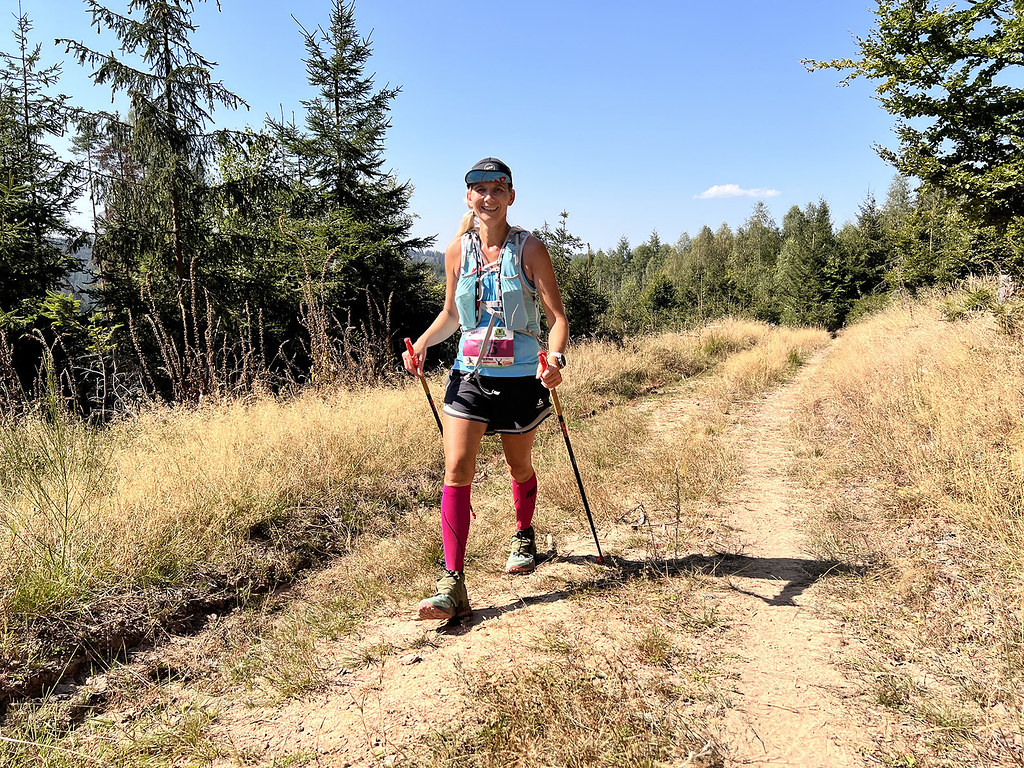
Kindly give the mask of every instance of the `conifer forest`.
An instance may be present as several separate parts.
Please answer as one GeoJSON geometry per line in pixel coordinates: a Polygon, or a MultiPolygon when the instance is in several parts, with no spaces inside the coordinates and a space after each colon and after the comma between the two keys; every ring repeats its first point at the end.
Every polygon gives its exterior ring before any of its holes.
{"type": "MultiPolygon", "coordinates": [[[[429,323],[443,300],[436,243],[412,236],[411,187],[385,170],[390,109],[401,89],[376,84],[367,66],[372,44],[357,27],[352,3],[334,0],[325,26],[295,28],[304,37],[306,72],[315,91],[291,120],[273,119],[244,130],[213,130],[212,110],[240,108],[247,98],[218,80],[213,64],[192,46],[194,0],[133,0],[126,15],[87,0],[92,23],[117,39],[125,60],[75,39],[36,40],[30,14],[14,15],[16,47],[0,54],[0,396],[4,410],[24,407],[45,390],[59,392],[82,413],[103,420],[147,397],[183,403],[312,385],[382,381],[398,371],[402,336],[429,323]],[[97,87],[128,98],[128,111],[86,111],[60,90],[61,66],[84,66],[97,87]],[[89,223],[74,225],[72,211],[84,199],[89,223]],[[53,52],[66,51],[69,62],[55,65],[53,52]],[[55,139],[71,136],[69,152],[55,139]]],[[[691,327],[724,315],[834,330],[885,304],[892,295],[955,282],[975,273],[1019,277],[1024,258],[1024,92],[1000,76],[1021,65],[1019,3],[984,0],[940,11],[924,0],[877,0],[876,29],[860,41],[858,58],[803,62],[819,76],[868,79],[897,128],[898,145],[879,150],[895,171],[884,200],[867,194],[853,220],[838,224],[824,198],[793,207],[777,222],[760,202],[740,226],[707,226],[666,243],[654,231],[646,241],[589,248],[565,211],[537,232],[553,256],[574,336],[617,340],[653,331],[691,327]]]]}

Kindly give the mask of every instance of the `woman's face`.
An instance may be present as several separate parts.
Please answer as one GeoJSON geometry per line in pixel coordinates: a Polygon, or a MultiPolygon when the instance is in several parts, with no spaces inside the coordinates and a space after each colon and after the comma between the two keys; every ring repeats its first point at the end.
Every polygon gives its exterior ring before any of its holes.
{"type": "Polygon", "coordinates": [[[507,209],[513,202],[515,198],[515,192],[506,182],[490,181],[472,184],[467,190],[467,203],[481,222],[490,223],[499,223],[505,220],[507,213],[507,209]]]}

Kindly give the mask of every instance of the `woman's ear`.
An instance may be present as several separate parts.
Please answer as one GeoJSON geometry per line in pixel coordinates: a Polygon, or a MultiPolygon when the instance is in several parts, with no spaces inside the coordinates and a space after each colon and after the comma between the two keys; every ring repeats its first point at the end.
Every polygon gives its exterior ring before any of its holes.
{"type": "Polygon", "coordinates": [[[511,189],[510,190],[510,195],[508,205],[510,206],[514,203],[515,197],[515,189],[513,188],[511,189]]]}

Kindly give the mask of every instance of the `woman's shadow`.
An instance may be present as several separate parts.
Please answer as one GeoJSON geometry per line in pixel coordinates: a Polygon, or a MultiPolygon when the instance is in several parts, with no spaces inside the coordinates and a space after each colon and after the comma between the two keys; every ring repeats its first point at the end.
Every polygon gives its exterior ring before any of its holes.
{"type": "Polygon", "coordinates": [[[736,591],[758,598],[770,606],[794,606],[796,598],[820,579],[833,574],[864,574],[869,566],[853,565],[836,560],[752,557],[740,554],[727,554],[711,556],[695,554],[684,557],[660,560],[645,559],[638,560],[606,555],[600,563],[596,555],[550,555],[538,560],[538,566],[546,561],[593,565],[604,570],[598,578],[567,585],[564,589],[519,598],[505,605],[476,609],[469,615],[446,622],[438,628],[447,634],[463,634],[488,621],[509,612],[530,606],[561,601],[580,591],[611,590],[632,580],[649,580],[671,577],[701,576],[722,578],[731,576],[785,583],[783,587],[774,597],[766,597],[731,584],[736,591]]]}

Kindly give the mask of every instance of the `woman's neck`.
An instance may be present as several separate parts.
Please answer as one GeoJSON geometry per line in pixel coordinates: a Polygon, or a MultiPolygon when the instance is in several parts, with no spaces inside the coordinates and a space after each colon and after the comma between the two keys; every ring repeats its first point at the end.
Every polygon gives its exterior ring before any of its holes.
{"type": "Polygon", "coordinates": [[[501,223],[488,226],[482,222],[478,222],[481,244],[485,252],[489,249],[499,249],[503,246],[512,227],[505,221],[501,223]]]}

